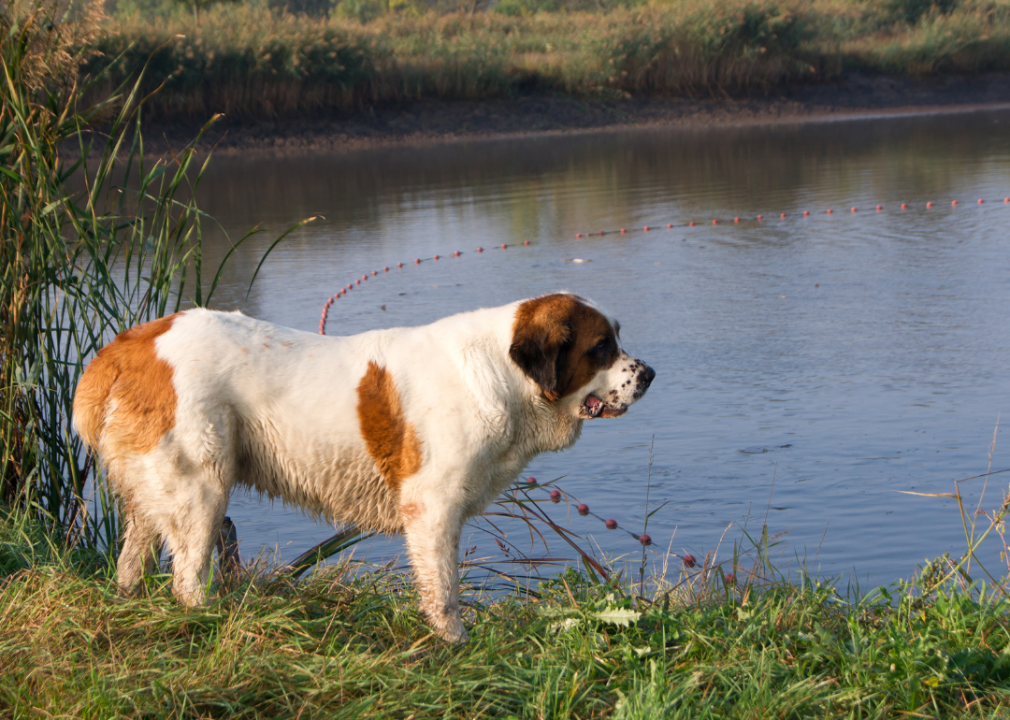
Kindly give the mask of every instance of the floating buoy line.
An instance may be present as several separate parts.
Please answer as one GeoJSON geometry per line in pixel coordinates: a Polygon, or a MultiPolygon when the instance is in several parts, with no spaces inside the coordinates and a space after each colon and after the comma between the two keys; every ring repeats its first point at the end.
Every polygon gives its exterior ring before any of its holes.
{"type": "MultiPolygon", "coordinates": [[[[363,274],[338,290],[324,302],[319,323],[319,334],[325,335],[329,309],[340,299],[370,279],[391,273],[391,266],[384,266],[380,269],[374,269],[363,274]]],[[[646,225],[639,228],[606,229],[592,232],[575,232],[576,239],[634,232],[645,232],[700,227],[709,224],[708,220],[700,225],[698,221],[692,220],[685,223],[671,223],[655,226],[646,225]]],[[[736,216],[729,218],[711,218],[710,226],[725,224],[739,225],[744,224],[761,224],[771,220],[787,220],[797,217],[808,218],[813,216],[810,210],[793,213],[780,212],[776,215],[736,216]]],[[[464,255],[464,251],[456,250],[449,255],[436,254],[426,258],[416,258],[409,264],[418,265],[427,262],[436,262],[450,258],[459,258],[464,255]]],[[[919,206],[929,210],[936,208],[934,201],[928,201],[923,204],[911,205],[907,203],[900,203],[899,208],[901,212],[907,212],[919,206]]],[[[972,204],[977,207],[994,203],[1010,206],[1010,196],[988,202],[983,198],[979,198],[972,204]]],[[[474,252],[479,255],[488,250],[506,250],[518,245],[504,243],[490,248],[478,247],[474,252]]],[[[876,213],[885,212],[885,205],[877,204],[870,209],[876,213]]],[[[834,208],[828,208],[815,214],[831,215],[835,213],[834,208]]],[[[858,206],[851,206],[847,214],[854,215],[860,211],[858,206]]],[[[956,199],[949,202],[951,210],[959,207],[960,202],[956,199]]],[[[403,261],[395,263],[395,269],[400,270],[406,269],[403,261]]],[[[531,241],[525,240],[521,246],[529,246],[531,241]]],[[[583,262],[580,258],[574,262],[583,262]]]]}
{"type": "MultiPolygon", "coordinates": [[[[363,274],[337,291],[324,302],[319,324],[319,334],[324,335],[329,309],[335,302],[363,283],[368,281],[370,277],[375,277],[388,274],[391,270],[391,266],[384,266],[381,270],[372,270],[363,274]]],[[[459,258],[464,255],[464,251],[454,250],[449,257],[436,254],[427,258],[415,258],[412,264],[417,265],[431,261],[436,262],[450,257],[459,258]]],[[[505,243],[489,248],[489,250],[503,250],[516,246],[505,243]]],[[[396,263],[395,269],[402,270],[406,267],[403,261],[396,263]]],[[[484,253],[486,248],[479,246],[474,252],[479,255],[484,253]]],[[[522,242],[522,246],[530,246],[530,240],[522,242]]]]}
{"type": "MultiPolygon", "coordinates": [[[[647,232],[665,229],[678,229],[696,227],[700,226],[698,221],[692,220],[686,223],[668,223],[664,226],[654,226],[646,225],[640,228],[632,228],[608,229],[590,232],[576,232],[575,238],[580,239],[586,237],[616,234],[625,234],[636,231],[647,232]]],[[[760,214],[751,217],[735,216],[731,218],[712,218],[710,224],[714,226],[724,224],[760,223],[764,221],[777,218],[783,220],[794,217],[811,217],[812,213],[808,210],[791,214],[784,212],[767,216],[760,214]]],[[[900,203],[900,210],[905,212],[913,208],[907,203],[900,203]]],[[[884,212],[885,206],[881,204],[877,204],[871,208],[877,212],[884,212]]],[[[928,201],[922,206],[929,210],[935,207],[935,202],[928,201]]],[[[981,206],[988,202],[983,198],[978,198],[974,205],[981,206]]],[[[1010,206],[1010,197],[1005,197],[997,201],[1010,206]]],[[[856,214],[860,209],[856,206],[850,206],[849,214],[856,214]]],[[[834,209],[828,208],[820,214],[831,215],[835,213],[834,209]]],[[[958,200],[952,200],[950,205],[954,209],[961,204],[958,200]]]]}

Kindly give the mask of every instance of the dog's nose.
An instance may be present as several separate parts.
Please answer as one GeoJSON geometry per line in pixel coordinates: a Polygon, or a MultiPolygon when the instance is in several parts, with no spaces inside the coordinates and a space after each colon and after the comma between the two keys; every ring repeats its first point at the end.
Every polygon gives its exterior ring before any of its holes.
{"type": "Polygon", "coordinates": [[[643,391],[648,388],[655,377],[657,373],[649,366],[645,365],[639,380],[643,385],[642,389],[643,391]]]}

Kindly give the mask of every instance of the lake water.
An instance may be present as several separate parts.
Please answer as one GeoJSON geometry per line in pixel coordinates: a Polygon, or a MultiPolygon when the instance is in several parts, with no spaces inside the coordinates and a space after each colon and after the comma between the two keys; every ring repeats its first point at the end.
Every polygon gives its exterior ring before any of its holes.
{"type": "MultiPolygon", "coordinates": [[[[380,273],[337,302],[329,317],[330,335],[429,322],[446,315],[564,288],[591,297],[621,319],[624,346],[659,372],[648,394],[621,420],[587,422],[580,442],[568,452],[537,458],[526,471],[543,481],[564,476],[559,485],[598,512],[639,533],[648,508],[669,503],[648,521],[655,551],[702,554],[721,545],[724,558],[745,522],[753,535],[766,517],[771,534],[785,532],[776,556],[785,569],[805,558],[810,571],[875,584],[909,576],[923,559],[966,546],[956,504],[951,500],[904,495],[896,491],[951,492],[954,480],[986,472],[998,416],[1010,408],[1008,305],[1010,280],[1010,123],[1010,113],[981,113],[705,130],[656,130],[487,141],[327,155],[215,158],[201,189],[202,205],[234,238],[258,222],[265,229],[239,253],[215,299],[218,306],[314,332],[324,298],[368,271],[380,273]],[[313,215],[323,216],[277,246],[245,300],[246,284],[269,241],[292,223],[313,215]],[[601,236],[593,232],[623,228],[638,230],[601,236]],[[438,252],[444,259],[413,264],[438,252]]],[[[265,548],[288,560],[333,532],[290,509],[238,494],[230,507],[246,558],[265,548]]],[[[562,504],[546,506],[554,517],[609,556],[638,556],[636,540],[562,504]]],[[[380,563],[400,553],[399,541],[377,538],[358,548],[357,555],[380,563]]],[[[505,557],[489,537],[477,530],[463,544],[496,561],[505,557]]],[[[1010,474],[991,478],[985,508],[997,506],[1010,474]]],[[[1010,467],[1008,443],[997,438],[991,468],[1010,467]]],[[[504,528],[517,547],[529,550],[529,535],[517,523],[504,528]]],[[[982,481],[964,484],[973,511],[982,481]]],[[[551,552],[571,556],[559,540],[551,552]]]]}

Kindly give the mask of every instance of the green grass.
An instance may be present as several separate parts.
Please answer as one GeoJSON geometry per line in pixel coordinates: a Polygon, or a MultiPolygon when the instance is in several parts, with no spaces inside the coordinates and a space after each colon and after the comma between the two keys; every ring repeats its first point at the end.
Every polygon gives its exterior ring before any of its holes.
{"type": "Polygon", "coordinates": [[[966,588],[951,583],[923,594],[921,584],[901,585],[863,597],[841,595],[830,585],[802,578],[761,580],[738,570],[738,582],[727,585],[719,573],[679,575],[677,589],[654,579],[646,598],[620,583],[598,584],[572,570],[541,584],[537,593],[523,597],[471,587],[464,595],[471,641],[463,647],[450,647],[429,633],[408,580],[397,572],[339,564],[298,583],[263,571],[231,582],[207,607],[186,610],[171,598],[167,576],[150,577],[145,598],[121,599],[100,554],[54,549],[27,523],[6,517],[0,531],[0,716],[122,717],[575,718],[888,718],[892,717],[991,718],[1010,715],[1010,626],[1007,600],[981,584],[966,588]]]}
{"type": "Polygon", "coordinates": [[[83,68],[87,75],[109,70],[107,83],[121,83],[150,58],[144,89],[163,88],[148,104],[149,112],[165,117],[207,117],[216,112],[256,116],[353,109],[420,99],[477,100],[546,93],[585,98],[712,96],[761,93],[788,84],[830,82],[849,70],[918,77],[944,72],[978,73],[1010,70],[1010,2],[1006,0],[817,0],[808,3],[795,0],[653,0],[647,3],[601,4],[597,11],[534,4],[514,8],[504,0],[489,11],[439,13],[433,5],[389,5],[366,23],[335,12],[330,19],[278,14],[260,5],[221,5],[205,13],[198,24],[191,15],[120,15],[105,23],[83,68]]]}

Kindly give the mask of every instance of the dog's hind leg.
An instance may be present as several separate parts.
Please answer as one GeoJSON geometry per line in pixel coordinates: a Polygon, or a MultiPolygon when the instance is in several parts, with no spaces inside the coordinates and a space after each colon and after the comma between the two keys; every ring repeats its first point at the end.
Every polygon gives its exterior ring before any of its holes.
{"type": "Polygon", "coordinates": [[[206,494],[199,505],[183,509],[172,516],[172,531],[168,533],[167,541],[173,553],[173,593],[179,601],[188,606],[196,606],[205,603],[212,554],[226,509],[226,497],[215,494],[206,494]]]}
{"type": "Polygon", "coordinates": [[[229,426],[227,421],[209,422],[201,436],[196,462],[176,462],[174,475],[165,486],[172,488],[171,500],[160,522],[167,542],[173,553],[173,594],[184,604],[193,606],[205,603],[213,550],[219,537],[234,477],[235,465],[229,440],[229,426]]]}
{"type": "Polygon", "coordinates": [[[127,517],[124,543],[119,556],[117,566],[117,582],[123,594],[132,595],[137,591],[144,575],[150,574],[154,571],[159,554],[161,541],[155,523],[148,518],[135,512],[127,511],[127,517]]]}

